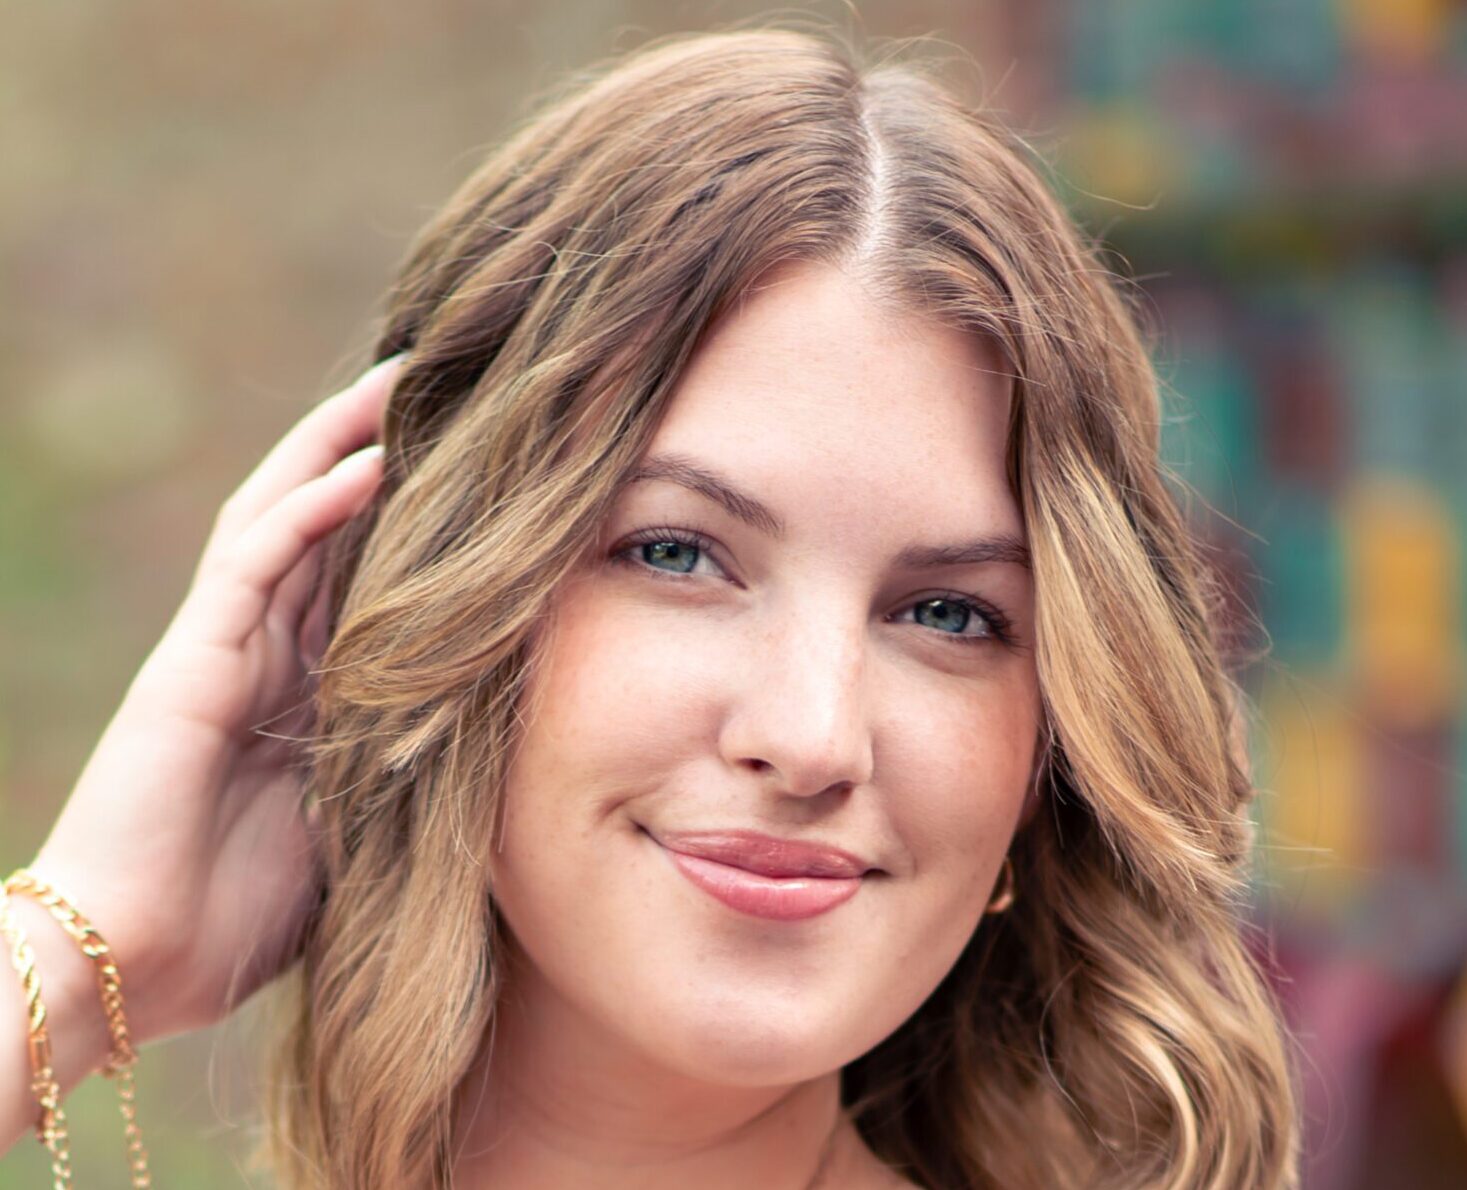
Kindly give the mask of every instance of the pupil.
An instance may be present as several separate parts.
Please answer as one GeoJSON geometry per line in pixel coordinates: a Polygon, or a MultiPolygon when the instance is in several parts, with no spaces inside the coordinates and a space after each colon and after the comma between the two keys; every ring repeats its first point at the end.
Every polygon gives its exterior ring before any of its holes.
{"type": "Polygon", "coordinates": [[[965,628],[970,614],[969,609],[965,606],[949,600],[938,599],[926,601],[918,606],[919,619],[923,609],[945,609],[949,614],[945,616],[939,616],[939,623],[931,626],[942,628],[951,628],[959,632],[965,628]]]}
{"type": "Polygon", "coordinates": [[[695,562],[695,552],[694,548],[675,541],[651,542],[645,548],[651,549],[653,558],[648,561],[669,560],[676,563],[686,559],[689,565],[678,568],[684,573],[690,572],[692,566],[695,562]]]}

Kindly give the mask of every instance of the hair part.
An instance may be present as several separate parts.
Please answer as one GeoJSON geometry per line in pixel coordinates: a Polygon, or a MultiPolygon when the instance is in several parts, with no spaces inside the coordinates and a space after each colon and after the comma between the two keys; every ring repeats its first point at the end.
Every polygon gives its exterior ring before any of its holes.
{"type": "Polygon", "coordinates": [[[1046,725],[1039,784],[1045,803],[1012,846],[1020,898],[1007,914],[983,920],[951,972],[908,1022],[842,1072],[842,1095],[869,1146],[924,1187],[1293,1187],[1297,1181],[1296,1094],[1282,1019],[1243,937],[1250,784],[1235,741],[1239,696],[1217,652],[1214,588],[1159,466],[1157,385],[1132,307],[1009,131],[907,62],[866,62],[860,49],[802,31],[769,28],[663,38],[587,73],[520,125],[417,236],[392,290],[375,358],[412,351],[386,412],[386,474],[373,504],[333,539],[327,565],[333,629],[318,691],[308,773],[321,805],[326,886],[288,989],[288,1019],[270,1088],[269,1162],[284,1186],[448,1185],[460,1084],[494,1018],[502,940],[486,866],[519,723],[524,680],[552,599],[651,438],[695,345],[770,269],[791,261],[827,262],[861,278],[876,295],[993,341],[1014,378],[1007,464],[1034,557],[1037,663],[1046,725]]]}

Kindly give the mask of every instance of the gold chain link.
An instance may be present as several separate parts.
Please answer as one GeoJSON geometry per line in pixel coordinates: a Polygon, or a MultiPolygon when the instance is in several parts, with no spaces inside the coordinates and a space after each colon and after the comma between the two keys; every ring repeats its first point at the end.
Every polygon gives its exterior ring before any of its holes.
{"type": "Polygon", "coordinates": [[[5,890],[0,887],[0,931],[9,945],[11,960],[22,981],[28,1009],[28,1038],[32,1077],[31,1089],[41,1109],[36,1128],[38,1138],[50,1153],[54,1189],[61,1190],[71,1185],[69,1141],[59,1085],[53,1070],[49,1034],[34,953],[15,920],[5,890]]]}
{"type": "Polygon", "coordinates": [[[126,1145],[132,1187],[136,1190],[147,1190],[152,1184],[144,1145],[136,1117],[136,1092],[133,1071],[137,1056],[131,1042],[125,1018],[121,975],[108,945],[94,927],[59,890],[26,869],[19,869],[4,880],[4,890],[10,894],[21,893],[38,900],[74,939],[95,968],[102,1003],[112,1041],[112,1049],[102,1074],[117,1081],[120,1111],[124,1121],[126,1145]]]}

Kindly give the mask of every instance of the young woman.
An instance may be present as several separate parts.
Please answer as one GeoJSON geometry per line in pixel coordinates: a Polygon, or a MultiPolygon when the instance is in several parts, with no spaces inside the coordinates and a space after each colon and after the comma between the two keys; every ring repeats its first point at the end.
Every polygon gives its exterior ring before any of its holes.
{"type": "MultiPolygon", "coordinates": [[[[376,369],[298,424],[224,505],[184,604],[134,682],[31,870],[71,894],[113,947],[135,1041],[209,1025],[282,971],[290,1008],[272,1084],[270,1162],[284,1187],[1218,1187],[1294,1186],[1298,1136],[1287,1037],[1241,936],[1249,836],[1236,692],[1219,665],[1206,575],[1158,468],[1156,384],[1129,308],[1011,135],[906,64],[863,65],[857,52],[808,33],[771,30],[668,38],[600,70],[526,122],[424,229],[391,296],[376,369]]],[[[35,948],[63,1088],[103,1064],[109,1039],[87,961],[32,896],[14,895],[10,907],[35,948]]],[[[1,990],[0,1115],[7,1143],[33,1122],[21,984],[1,990]]]]}

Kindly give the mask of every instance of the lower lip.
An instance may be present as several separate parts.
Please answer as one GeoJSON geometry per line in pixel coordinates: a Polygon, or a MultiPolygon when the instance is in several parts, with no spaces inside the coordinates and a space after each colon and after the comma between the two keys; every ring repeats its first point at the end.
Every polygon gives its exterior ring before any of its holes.
{"type": "Polygon", "coordinates": [[[838,878],[804,876],[790,877],[769,877],[714,861],[669,850],[669,854],[680,872],[693,884],[734,910],[753,916],[771,920],[794,921],[813,917],[832,910],[855,895],[862,883],[862,877],[838,878]]]}

